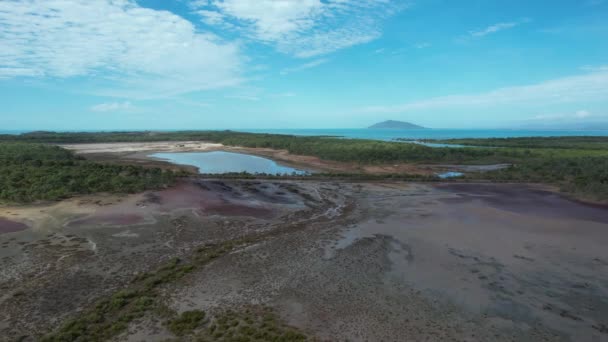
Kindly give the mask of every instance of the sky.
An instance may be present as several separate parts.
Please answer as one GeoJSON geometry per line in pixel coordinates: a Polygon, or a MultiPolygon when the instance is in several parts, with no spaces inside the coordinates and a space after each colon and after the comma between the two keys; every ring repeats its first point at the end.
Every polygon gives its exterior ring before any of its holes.
{"type": "Polygon", "coordinates": [[[318,128],[360,128],[388,119],[407,121],[432,128],[536,128],[608,122],[608,0],[217,0],[0,0],[0,130],[72,130],[318,128]]]}

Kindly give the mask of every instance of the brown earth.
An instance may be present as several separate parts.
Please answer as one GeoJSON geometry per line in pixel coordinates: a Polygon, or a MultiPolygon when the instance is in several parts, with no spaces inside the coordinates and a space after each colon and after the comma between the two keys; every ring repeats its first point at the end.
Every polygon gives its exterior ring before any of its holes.
{"type": "Polygon", "coordinates": [[[28,225],[18,222],[12,221],[2,217],[0,217],[0,234],[7,233],[15,232],[29,228],[26,226],[28,225]]]}
{"type": "MultiPolygon", "coordinates": [[[[28,222],[29,229],[0,235],[0,340],[33,340],[90,305],[92,301],[123,287],[137,274],[153,269],[172,257],[190,255],[199,245],[228,241],[257,232],[269,232],[263,240],[223,256],[164,288],[163,301],[177,312],[198,309],[211,313],[228,308],[236,310],[252,305],[270,306],[288,323],[318,340],[389,341],[602,341],[608,339],[608,207],[573,202],[541,187],[510,184],[422,184],[391,182],[361,183],[304,181],[228,181],[192,179],[170,189],[128,196],[86,196],[50,205],[0,208],[0,215],[16,222],[28,222]]],[[[153,316],[135,321],[117,341],[159,341],[176,337],[153,316]]]]}
{"type": "Polygon", "coordinates": [[[197,172],[196,168],[178,165],[148,156],[156,152],[182,152],[223,151],[250,154],[269,158],[287,166],[317,172],[325,172],[379,174],[393,174],[400,173],[428,175],[449,170],[458,170],[458,166],[450,165],[425,165],[401,163],[396,164],[369,165],[350,162],[342,162],[323,160],[317,157],[290,154],[287,150],[278,150],[267,148],[254,148],[227,146],[201,142],[156,142],[152,143],[120,143],[60,145],[72,150],[88,159],[104,162],[122,164],[135,164],[177,170],[183,170],[193,173],[197,172]]]}

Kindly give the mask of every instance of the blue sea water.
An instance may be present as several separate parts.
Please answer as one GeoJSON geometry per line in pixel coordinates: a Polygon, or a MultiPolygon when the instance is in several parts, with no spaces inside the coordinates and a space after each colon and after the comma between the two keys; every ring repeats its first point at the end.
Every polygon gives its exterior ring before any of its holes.
{"type": "Polygon", "coordinates": [[[522,137],[541,137],[564,136],[608,136],[608,130],[527,130],[505,129],[427,129],[405,130],[381,129],[250,129],[237,131],[257,133],[288,134],[306,136],[337,136],[347,138],[382,140],[393,140],[398,138],[411,140],[430,139],[480,138],[499,138],[522,137]]]}
{"type": "Polygon", "coordinates": [[[228,152],[220,151],[214,151],[210,152],[191,152],[169,153],[155,153],[149,156],[156,158],[166,160],[174,164],[187,165],[191,165],[197,167],[202,174],[212,174],[233,173],[246,172],[254,174],[258,173],[273,174],[296,174],[300,175],[309,173],[307,171],[296,169],[279,164],[272,160],[252,155],[228,152]]]}
{"type": "Polygon", "coordinates": [[[15,135],[23,133],[25,133],[28,131],[18,130],[0,130],[0,134],[6,134],[15,135]]]}
{"type": "MultiPolygon", "coordinates": [[[[362,139],[383,140],[387,141],[399,138],[412,140],[431,139],[475,138],[498,138],[521,137],[540,137],[563,136],[608,136],[608,130],[531,130],[509,129],[430,129],[408,130],[378,129],[232,129],[241,132],[283,134],[306,136],[335,136],[347,138],[362,139]]],[[[0,134],[15,134],[26,133],[26,130],[0,130],[0,134]]],[[[202,131],[206,128],[198,128],[202,131]]]]}

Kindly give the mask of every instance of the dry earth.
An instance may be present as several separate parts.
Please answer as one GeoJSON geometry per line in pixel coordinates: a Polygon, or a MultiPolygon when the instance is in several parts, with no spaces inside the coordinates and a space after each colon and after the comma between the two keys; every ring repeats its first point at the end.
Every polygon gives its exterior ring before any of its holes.
{"type": "MultiPolygon", "coordinates": [[[[518,185],[375,183],[218,181],[193,179],[170,189],[129,196],[87,196],[49,205],[0,208],[0,340],[34,340],[103,297],[124,286],[137,274],[150,270],[174,256],[186,256],[200,245],[225,241],[261,232],[269,232],[263,240],[221,257],[163,288],[163,301],[176,312],[198,309],[211,313],[229,308],[237,310],[253,304],[272,307],[284,321],[318,340],[389,341],[608,341],[608,208],[573,202],[540,188],[518,185]]],[[[159,341],[175,337],[153,316],[133,322],[117,341],[159,341]]]]}
{"type": "Polygon", "coordinates": [[[212,143],[192,141],[184,141],[182,142],[155,142],[72,144],[60,146],[82,155],[89,159],[99,161],[128,164],[138,164],[177,169],[184,169],[195,173],[197,169],[190,167],[178,166],[162,160],[150,157],[154,152],[201,152],[221,150],[231,152],[251,154],[272,159],[285,165],[300,169],[323,172],[355,172],[371,174],[413,174],[430,175],[438,172],[453,171],[461,171],[465,172],[493,170],[508,167],[508,164],[470,166],[458,165],[429,165],[401,163],[397,164],[371,165],[323,160],[317,157],[290,154],[287,150],[278,150],[267,148],[252,148],[229,146],[212,143]]]}

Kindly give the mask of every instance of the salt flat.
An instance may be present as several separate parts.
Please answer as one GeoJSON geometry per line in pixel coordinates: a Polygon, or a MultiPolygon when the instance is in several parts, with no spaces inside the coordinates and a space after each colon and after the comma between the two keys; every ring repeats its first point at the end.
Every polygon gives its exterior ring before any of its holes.
{"type": "MultiPolygon", "coordinates": [[[[2,207],[2,215],[31,228],[0,235],[1,276],[1,336],[34,338],[56,327],[55,321],[75,316],[92,301],[129,285],[134,275],[155,269],[174,256],[187,260],[201,246],[256,236],[247,243],[194,270],[182,279],[164,284],[159,299],[171,311],[202,310],[212,317],[228,310],[236,312],[255,306],[271,309],[284,322],[311,337],[326,340],[389,340],[598,341],[606,338],[608,310],[608,210],[604,206],[575,203],[541,187],[507,184],[424,184],[393,182],[360,183],[305,181],[251,181],[189,180],[171,189],[127,196],[85,196],[49,206],[2,207]]],[[[116,338],[122,341],[159,341],[173,336],[153,311],[129,323],[129,329],[116,338]]]]}
{"type": "Polygon", "coordinates": [[[149,151],[177,152],[192,151],[206,151],[221,148],[223,144],[201,142],[199,141],[181,141],[177,142],[128,142],[106,143],[69,144],[58,145],[81,154],[102,153],[111,153],[149,151]]]}

